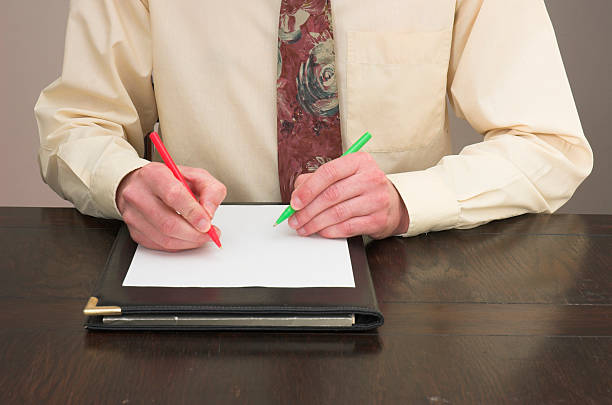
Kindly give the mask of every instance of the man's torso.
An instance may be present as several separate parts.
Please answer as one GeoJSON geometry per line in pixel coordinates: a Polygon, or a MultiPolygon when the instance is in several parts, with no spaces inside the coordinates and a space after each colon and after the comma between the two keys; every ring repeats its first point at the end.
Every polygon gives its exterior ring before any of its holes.
{"type": "MultiPolygon", "coordinates": [[[[153,73],[157,105],[165,144],[180,164],[204,167],[228,186],[228,201],[270,201],[279,199],[277,168],[276,129],[276,81],[278,53],[277,42],[280,0],[227,0],[222,2],[209,0],[184,0],[177,2],[149,0],[153,56],[153,73]]],[[[450,57],[455,0],[332,0],[332,7],[336,52],[336,78],[338,83],[343,144],[345,149],[367,130],[375,136],[364,149],[371,153],[385,172],[390,173],[424,169],[431,166],[451,150],[446,124],[446,93],[448,62],[450,57]]]]}

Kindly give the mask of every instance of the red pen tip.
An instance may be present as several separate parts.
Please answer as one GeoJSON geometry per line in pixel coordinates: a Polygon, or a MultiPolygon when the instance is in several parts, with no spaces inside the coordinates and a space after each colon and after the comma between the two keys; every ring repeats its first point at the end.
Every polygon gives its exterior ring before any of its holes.
{"type": "Polygon", "coordinates": [[[215,244],[220,248],[222,247],[221,244],[220,240],[215,229],[212,227],[211,227],[208,232],[208,234],[215,244]]]}

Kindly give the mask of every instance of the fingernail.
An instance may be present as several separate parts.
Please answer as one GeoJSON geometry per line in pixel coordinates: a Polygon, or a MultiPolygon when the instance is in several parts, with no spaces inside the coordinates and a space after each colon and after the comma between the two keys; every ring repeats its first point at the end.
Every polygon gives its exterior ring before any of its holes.
{"type": "Polygon", "coordinates": [[[297,231],[298,234],[303,236],[304,234],[305,236],[306,232],[304,228],[299,228],[297,231]]]}
{"type": "Polygon", "coordinates": [[[298,225],[298,223],[297,219],[293,216],[289,218],[288,223],[291,228],[296,229],[298,225]]]}
{"type": "Polygon", "coordinates": [[[210,228],[210,222],[204,218],[197,223],[196,228],[201,232],[208,232],[208,231],[210,228]]]}
{"type": "Polygon", "coordinates": [[[298,210],[302,208],[302,203],[298,196],[296,196],[292,198],[291,207],[296,210],[298,210]]]}

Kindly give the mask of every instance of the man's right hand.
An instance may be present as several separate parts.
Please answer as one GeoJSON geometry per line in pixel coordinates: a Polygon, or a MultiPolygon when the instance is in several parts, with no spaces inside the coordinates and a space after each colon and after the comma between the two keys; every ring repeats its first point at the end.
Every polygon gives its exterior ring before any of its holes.
{"type": "Polygon", "coordinates": [[[175,178],[167,167],[161,163],[153,162],[130,173],[123,178],[116,192],[116,203],[134,241],[148,248],[172,252],[200,247],[211,240],[207,233],[210,228],[212,218],[217,208],[226,196],[226,187],[203,169],[180,166],[180,170],[191,189],[200,202],[195,201],[183,184],[175,178]]]}

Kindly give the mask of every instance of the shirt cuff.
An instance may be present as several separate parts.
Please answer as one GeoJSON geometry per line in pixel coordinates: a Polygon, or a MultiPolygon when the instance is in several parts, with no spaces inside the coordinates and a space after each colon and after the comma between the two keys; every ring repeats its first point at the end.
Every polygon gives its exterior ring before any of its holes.
{"type": "Polygon", "coordinates": [[[437,172],[441,167],[435,166],[426,170],[393,174],[386,175],[388,179],[392,182],[403,200],[408,212],[410,221],[408,231],[400,236],[413,236],[430,231],[435,231],[453,228],[458,222],[460,209],[457,201],[452,191],[437,172]]]}
{"type": "Polygon", "coordinates": [[[121,214],[116,204],[116,191],[122,179],[131,172],[142,167],[152,162],[145,159],[139,158],[135,152],[128,149],[113,153],[112,159],[104,159],[97,167],[93,176],[92,189],[92,199],[103,216],[107,218],[122,219],[121,214]]]}

